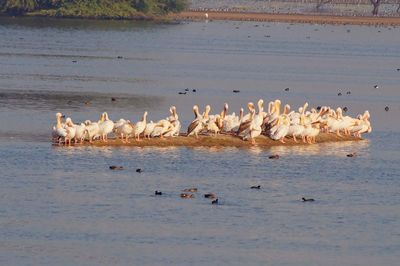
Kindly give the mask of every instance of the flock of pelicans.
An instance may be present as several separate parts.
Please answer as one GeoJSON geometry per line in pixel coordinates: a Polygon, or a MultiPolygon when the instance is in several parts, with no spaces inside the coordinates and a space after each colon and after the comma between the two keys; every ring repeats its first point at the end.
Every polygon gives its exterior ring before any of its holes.
{"type": "MultiPolygon", "coordinates": [[[[264,112],[264,102],[261,98],[257,104],[257,109],[254,103],[249,102],[247,106],[249,112],[245,115],[242,107],[238,116],[234,113],[228,115],[228,104],[224,103],[223,110],[218,114],[210,114],[211,108],[208,104],[202,114],[197,105],[193,106],[194,119],[188,127],[186,136],[193,136],[197,138],[199,134],[227,134],[239,137],[244,140],[250,140],[252,144],[256,144],[254,139],[262,134],[285,144],[285,138],[289,137],[298,142],[297,138],[301,138],[304,143],[314,144],[316,136],[321,132],[334,133],[341,138],[341,134],[359,137],[364,133],[371,133],[370,113],[366,111],[355,118],[343,115],[343,110],[339,107],[335,109],[325,106],[313,108],[308,111],[308,102],[295,111],[291,111],[290,105],[286,104],[282,111],[280,99],[268,103],[268,109],[264,112]]],[[[86,141],[92,143],[96,138],[103,142],[107,142],[109,134],[113,134],[125,143],[129,143],[131,137],[140,142],[140,138],[160,138],[181,136],[181,125],[177,111],[174,105],[170,109],[170,116],[157,122],[147,122],[148,113],[144,112],[143,117],[136,123],[123,119],[113,122],[105,111],[98,122],[87,120],[83,123],[74,124],[71,118],[66,118],[63,123],[64,114],[56,113],[56,124],[53,128],[52,136],[55,143],[69,145],[73,142],[77,144],[86,141]]]]}

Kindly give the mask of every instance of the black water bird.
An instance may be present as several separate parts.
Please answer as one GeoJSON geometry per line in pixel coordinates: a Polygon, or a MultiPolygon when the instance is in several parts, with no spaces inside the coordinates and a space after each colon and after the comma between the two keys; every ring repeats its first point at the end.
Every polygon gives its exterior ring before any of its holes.
{"type": "Polygon", "coordinates": [[[389,111],[389,107],[387,105],[385,108],[386,113],[387,112],[389,111]]]}
{"type": "Polygon", "coordinates": [[[343,107],[343,111],[346,112],[348,111],[348,108],[347,107],[343,107]]]}
{"type": "Polygon", "coordinates": [[[136,171],[137,173],[141,173],[142,171],[142,169],[141,168],[137,168],[136,171]]]}
{"type": "Polygon", "coordinates": [[[112,96],[111,101],[116,101],[116,99],[117,98],[113,97],[112,96]]]}
{"type": "Polygon", "coordinates": [[[194,89],[193,88],[192,92],[196,92],[198,90],[194,89]]]}
{"type": "Polygon", "coordinates": [[[346,94],[349,95],[352,93],[349,91],[347,91],[346,94]]]}
{"type": "Polygon", "coordinates": [[[260,185],[254,186],[256,185],[252,186],[249,188],[254,189],[259,189],[262,187],[260,185]]]}
{"type": "Polygon", "coordinates": [[[374,88],[377,89],[380,87],[378,85],[374,85],[374,88]]]}
{"type": "Polygon", "coordinates": [[[186,92],[180,92],[177,94],[182,95],[186,95],[186,92]]]}
{"type": "Polygon", "coordinates": [[[354,152],[349,154],[345,155],[348,157],[355,157],[356,156],[356,152],[354,152]]]}
{"type": "Polygon", "coordinates": [[[286,89],[285,87],[285,91],[289,91],[291,89],[287,87],[286,89]]]}
{"type": "Polygon", "coordinates": [[[108,167],[110,168],[108,169],[113,170],[123,170],[123,166],[120,166],[112,165],[108,167]]]}
{"type": "Polygon", "coordinates": [[[271,155],[267,158],[272,159],[278,159],[281,157],[277,154],[273,155],[271,155]]]}
{"type": "Polygon", "coordinates": [[[302,197],[303,202],[311,202],[316,201],[312,198],[310,198],[308,199],[304,197],[302,197]]]}
{"type": "Polygon", "coordinates": [[[124,57],[120,56],[117,56],[117,59],[122,59],[124,57]]]}
{"type": "Polygon", "coordinates": [[[342,93],[340,92],[339,91],[338,96],[342,96],[342,93]]]}
{"type": "Polygon", "coordinates": [[[188,92],[189,90],[189,88],[186,88],[185,91],[188,92]]]}
{"type": "Polygon", "coordinates": [[[155,195],[162,195],[162,192],[157,190],[155,191],[155,195]]]}
{"type": "Polygon", "coordinates": [[[213,205],[217,205],[218,203],[218,198],[217,198],[211,202],[213,205]]]}
{"type": "Polygon", "coordinates": [[[239,93],[241,91],[239,90],[233,90],[233,93],[239,93]]]}

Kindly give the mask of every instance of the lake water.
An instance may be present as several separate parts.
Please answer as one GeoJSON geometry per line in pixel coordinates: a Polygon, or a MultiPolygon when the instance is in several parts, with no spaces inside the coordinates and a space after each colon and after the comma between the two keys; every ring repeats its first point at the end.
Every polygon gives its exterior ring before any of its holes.
{"type": "Polygon", "coordinates": [[[400,118],[400,29],[388,27],[339,26],[243,22],[199,22],[168,25],[136,22],[0,18],[0,238],[0,265],[11,265],[244,265],[396,265],[400,252],[400,143],[399,138],[400,118]],[[367,108],[372,114],[373,131],[364,141],[293,147],[275,147],[270,149],[142,148],[51,147],[49,137],[56,111],[61,111],[75,120],[96,119],[106,110],[114,121],[122,117],[136,121],[146,109],[151,120],[167,117],[169,105],[175,104],[185,129],[192,117],[191,106],[210,104],[217,113],[225,101],[236,112],[250,100],[255,101],[261,98],[268,101],[279,98],[296,108],[307,100],[312,105],[346,106],[353,117],[367,108]],[[180,199],[181,190],[193,186],[199,189],[194,199],[180,199]],[[201,196],[208,192],[217,193],[220,203],[217,207],[201,196]],[[124,166],[124,171],[109,171],[111,164],[124,166]],[[274,152],[282,155],[279,160],[267,159],[274,152]],[[302,196],[315,198],[314,202],[301,202],[302,196]],[[187,88],[197,90],[184,95],[177,94],[187,88]],[[154,196],[154,190],[162,190],[163,196],[154,196]],[[262,185],[260,190],[249,189],[253,185],[262,185]],[[351,158],[345,156],[354,151],[358,156],[351,158]]]}

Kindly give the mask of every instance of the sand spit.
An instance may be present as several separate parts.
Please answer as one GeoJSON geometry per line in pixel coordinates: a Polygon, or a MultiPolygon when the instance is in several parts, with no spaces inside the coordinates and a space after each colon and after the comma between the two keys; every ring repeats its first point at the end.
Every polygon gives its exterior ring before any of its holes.
{"type": "Polygon", "coordinates": [[[224,20],[247,21],[275,22],[298,23],[321,24],[328,24],[345,25],[349,24],[354,25],[371,25],[390,26],[400,25],[400,17],[360,16],[346,16],[324,15],[287,14],[259,13],[236,12],[198,11],[185,11],[180,13],[171,15],[172,19],[183,20],[206,20],[206,12],[208,15],[208,20],[224,20]]]}
{"type": "MultiPolygon", "coordinates": [[[[103,142],[98,140],[91,144],[87,142],[83,144],[78,144],[75,146],[121,146],[144,147],[148,146],[165,147],[176,147],[180,146],[189,147],[235,147],[244,148],[253,147],[250,141],[244,141],[237,137],[229,135],[220,134],[216,136],[210,136],[200,135],[199,138],[182,136],[162,139],[158,138],[142,139],[138,142],[133,139],[130,140],[130,143],[125,143],[118,139],[109,139],[108,142],[103,142]]],[[[272,140],[265,136],[260,136],[256,138],[256,147],[267,148],[274,146],[286,146],[307,145],[311,145],[302,142],[300,138],[296,144],[292,138],[286,138],[284,143],[272,140]]],[[[340,138],[334,134],[320,133],[316,138],[316,143],[336,142],[345,141],[356,141],[362,139],[351,136],[344,136],[340,138]]],[[[57,146],[59,144],[53,144],[57,146]]]]}

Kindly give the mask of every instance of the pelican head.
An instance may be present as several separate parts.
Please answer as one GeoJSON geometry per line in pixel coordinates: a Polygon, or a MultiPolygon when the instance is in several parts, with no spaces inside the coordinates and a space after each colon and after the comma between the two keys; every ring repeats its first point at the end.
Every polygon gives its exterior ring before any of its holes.
{"type": "Polygon", "coordinates": [[[250,112],[255,109],[254,103],[253,102],[249,102],[247,106],[248,106],[248,109],[250,112]]]}
{"type": "Polygon", "coordinates": [[[65,118],[65,115],[61,114],[63,113],[58,112],[57,114],[56,112],[56,117],[59,118],[65,118]]]}

